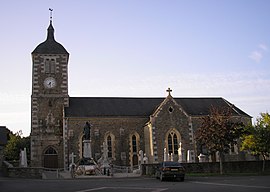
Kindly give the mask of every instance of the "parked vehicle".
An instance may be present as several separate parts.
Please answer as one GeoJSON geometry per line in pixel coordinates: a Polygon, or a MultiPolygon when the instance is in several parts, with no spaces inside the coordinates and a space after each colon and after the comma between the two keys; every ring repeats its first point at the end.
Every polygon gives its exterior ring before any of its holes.
{"type": "Polygon", "coordinates": [[[83,158],[79,160],[79,164],[77,170],[77,172],[80,172],[81,174],[90,175],[95,175],[96,173],[97,166],[94,161],[93,159],[89,158],[83,158]]]}
{"type": "Polygon", "coordinates": [[[181,163],[175,162],[167,161],[159,164],[159,166],[156,171],[156,178],[161,180],[162,181],[166,179],[176,179],[182,181],[184,181],[185,175],[185,169],[181,163]]]}

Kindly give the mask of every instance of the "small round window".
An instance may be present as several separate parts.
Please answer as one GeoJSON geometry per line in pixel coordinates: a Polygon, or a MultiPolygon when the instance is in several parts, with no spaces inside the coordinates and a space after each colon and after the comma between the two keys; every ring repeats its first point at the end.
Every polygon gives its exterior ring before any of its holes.
{"type": "Polygon", "coordinates": [[[174,108],[170,106],[168,110],[169,110],[170,113],[172,113],[174,109],[172,109],[174,108]]]}

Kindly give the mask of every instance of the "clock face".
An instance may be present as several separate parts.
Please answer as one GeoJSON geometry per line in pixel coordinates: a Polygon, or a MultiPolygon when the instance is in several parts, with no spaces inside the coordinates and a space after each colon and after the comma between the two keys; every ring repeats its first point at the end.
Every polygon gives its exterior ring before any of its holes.
{"type": "Polygon", "coordinates": [[[56,85],[56,81],[53,77],[49,77],[44,80],[44,85],[45,87],[51,89],[49,88],[54,88],[56,85]]]}

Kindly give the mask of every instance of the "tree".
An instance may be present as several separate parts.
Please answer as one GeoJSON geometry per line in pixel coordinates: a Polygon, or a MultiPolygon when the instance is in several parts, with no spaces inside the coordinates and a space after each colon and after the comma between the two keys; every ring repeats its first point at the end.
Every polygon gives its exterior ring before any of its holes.
{"type": "Polygon", "coordinates": [[[18,161],[20,157],[20,150],[26,148],[27,148],[27,155],[29,158],[30,150],[30,137],[22,137],[22,132],[20,131],[13,134],[12,131],[9,135],[9,139],[6,146],[5,145],[4,151],[4,155],[6,160],[11,161],[18,161]]]}
{"type": "Polygon", "coordinates": [[[233,119],[232,114],[232,108],[226,107],[228,108],[220,108],[210,107],[210,115],[202,117],[202,124],[198,129],[195,134],[196,140],[199,145],[203,146],[207,149],[209,154],[213,155],[217,152],[219,152],[220,158],[220,174],[223,174],[223,168],[222,164],[223,158],[224,153],[229,151],[230,147],[238,143],[237,141],[243,133],[244,127],[243,123],[241,121],[233,119]]]}
{"type": "Polygon", "coordinates": [[[267,113],[260,113],[261,116],[257,118],[257,123],[256,121],[255,125],[246,127],[246,133],[243,137],[243,141],[242,143],[241,150],[246,150],[250,152],[254,155],[257,155],[262,157],[263,161],[262,171],[266,170],[265,169],[265,161],[268,156],[269,158],[270,152],[270,115],[267,113]]]}

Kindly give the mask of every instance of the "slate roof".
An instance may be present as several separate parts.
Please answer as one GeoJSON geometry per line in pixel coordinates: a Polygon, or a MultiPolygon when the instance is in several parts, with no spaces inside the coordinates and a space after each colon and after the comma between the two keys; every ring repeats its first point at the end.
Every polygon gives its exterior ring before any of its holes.
{"type": "Polygon", "coordinates": [[[65,48],[59,43],[54,39],[54,29],[52,25],[52,22],[50,22],[50,24],[47,30],[47,38],[44,42],[39,44],[34,50],[32,53],[33,54],[69,54],[65,48]]]}
{"type": "MultiPolygon", "coordinates": [[[[69,107],[65,107],[65,117],[90,117],[113,116],[132,116],[149,117],[159,106],[165,98],[135,98],[113,97],[69,97],[69,107]]],[[[188,115],[193,116],[198,116],[205,115],[209,114],[209,110],[211,106],[218,106],[222,107],[231,106],[232,104],[222,98],[173,98],[183,109],[188,115]]],[[[233,105],[233,115],[241,115],[249,117],[251,117],[243,111],[233,105]]]]}

